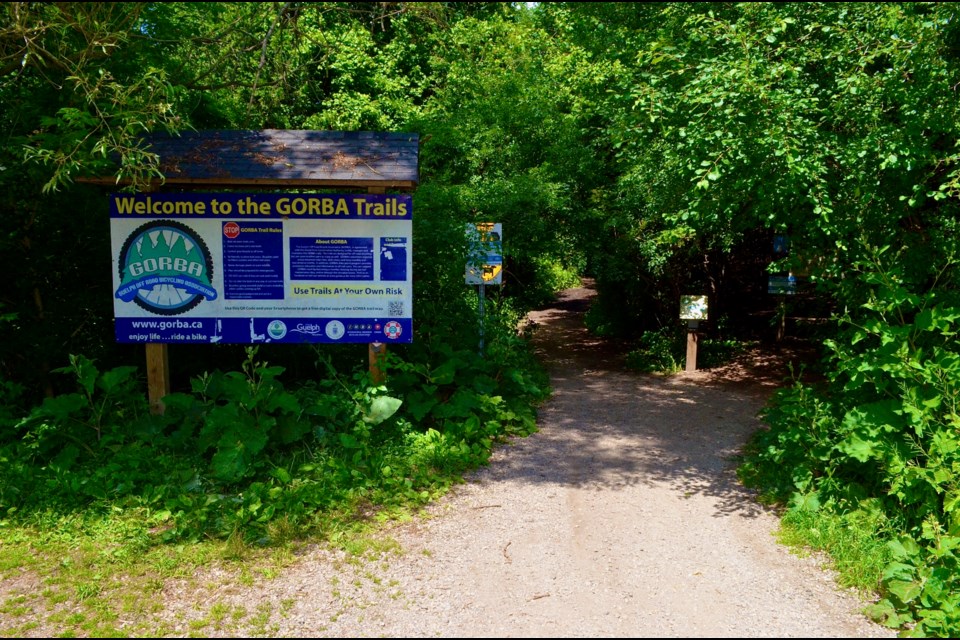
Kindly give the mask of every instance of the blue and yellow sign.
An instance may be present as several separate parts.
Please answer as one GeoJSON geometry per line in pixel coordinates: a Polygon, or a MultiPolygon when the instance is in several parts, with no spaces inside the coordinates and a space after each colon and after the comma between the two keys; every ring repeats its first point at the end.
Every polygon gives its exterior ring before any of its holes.
{"type": "Polygon", "coordinates": [[[467,225],[466,231],[468,242],[468,254],[465,272],[465,284],[502,284],[503,259],[502,238],[502,223],[477,223],[467,225]]]}

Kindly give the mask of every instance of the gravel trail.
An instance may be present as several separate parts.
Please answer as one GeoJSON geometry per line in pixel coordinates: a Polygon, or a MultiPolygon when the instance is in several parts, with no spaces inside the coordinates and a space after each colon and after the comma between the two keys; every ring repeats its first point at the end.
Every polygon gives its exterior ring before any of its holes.
{"type": "MultiPolygon", "coordinates": [[[[535,345],[549,366],[555,395],[541,408],[538,433],[497,449],[490,462],[428,511],[427,516],[383,533],[396,547],[379,557],[356,562],[342,553],[313,548],[279,577],[246,588],[220,586],[211,590],[209,600],[272,612],[264,633],[281,637],[896,637],[895,633],[870,622],[858,612],[866,604],[854,594],[840,590],[818,559],[796,557],[774,540],[778,520],[737,483],[731,459],[760,424],[756,416],[769,392],[786,374],[783,362],[746,362],[720,370],[647,377],[621,369],[614,347],[589,337],[581,320],[593,293],[589,287],[565,291],[555,306],[532,314],[535,345]]],[[[204,614],[191,599],[173,600],[168,615],[186,634],[190,618],[204,614]]],[[[218,635],[206,627],[200,634],[218,635]]]]}

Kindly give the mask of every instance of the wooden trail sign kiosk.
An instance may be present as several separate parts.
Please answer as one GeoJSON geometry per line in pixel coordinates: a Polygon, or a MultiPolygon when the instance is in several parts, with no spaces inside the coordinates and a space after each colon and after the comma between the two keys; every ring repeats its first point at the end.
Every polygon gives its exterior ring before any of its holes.
{"type": "MultiPolygon", "coordinates": [[[[167,343],[182,341],[246,343],[247,326],[239,327],[241,317],[203,318],[171,298],[206,300],[231,297],[263,311],[270,303],[313,296],[326,302],[339,293],[340,286],[318,286],[321,281],[345,282],[346,296],[379,296],[385,310],[376,317],[298,323],[249,317],[249,343],[270,339],[281,342],[368,342],[369,370],[375,382],[384,381],[383,361],[387,341],[409,342],[412,334],[412,240],[408,232],[412,218],[411,195],[418,183],[419,138],[417,134],[299,130],[210,130],[171,135],[150,135],[145,140],[150,151],[158,155],[164,180],[155,179],[143,193],[113,199],[111,219],[125,215],[124,225],[141,224],[124,242],[123,256],[136,244],[138,261],[119,268],[135,281],[118,286],[116,297],[147,310],[137,322],[116,331],[127,342],[145,342],[149,400],[153,412],[163,412],[162,398],[171,392],[167,343]],[[245,245],[244,249],[231,249],[233,262],[265,265],[265,274],[230,265],[218,275],[222,291],[202,279],[202,267],[194,269],[187,252],[204,253],[206,261],[228,258],[227,241],[215,234],[223,256],[207,249],[201,235],[191,234],[190,225],[197,226],[222,225],[222,235],[245,245]],[[305,233],[290,240],[282,224],[287,221],[355,225],[343,231],[305,233]],[[180,293],[156,300],[140,299],[156,283],[180,293]],[[350,230],[372,222],[383,222],[382,231],[367,239],[350,230]],[[167,333],[139,327],[162,327],[167,333]],[[156,229],[149,228],[148,219],[155,219],[156,229]],[[140,248],[154,245],[153,254],[140,248]],[[283,278],[289,270],[291,283],[283,278]]],[[[114,176],[77,179],[85,183],[117,186],[114,176]]]]}

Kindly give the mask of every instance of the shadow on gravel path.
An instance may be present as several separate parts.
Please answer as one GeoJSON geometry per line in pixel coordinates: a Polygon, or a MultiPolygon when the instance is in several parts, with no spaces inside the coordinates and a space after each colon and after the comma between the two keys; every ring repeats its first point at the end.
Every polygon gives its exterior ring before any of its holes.
{"type": "Polygon", "coordinates": [[[783,351],[775,359],[750,352],[728,367],[663,376],[632,372],[624,367],[625,345],[590,335],[582,318],[596,294],[588,280],[583,287],[563,291],[556,304],[530,314],[532,341],[536,352],[550,372],[554,395],[542,410],[541,423],[565,432],[565,438],[540,440],[544,455],[559,462],[547,472],[534,466],[516,469],[530,482],[561,483],[593,489],[615,490],[631,484],[671,483],[687,495],[695,493],[714,497],[716,514],[736,514],[752,517],[764,510],[730,473],[734,459],[751,432],[762,427],[756,416],[769,394],[789,376],[791,356],[799,359],[809,355],[800,351],[783,351]]]}
{"type": "MultiPolygon", "coordinates": [[[[530,314],[534,347],[549,368],[554,393],[539,410],[538,432],[496,448],[490,461],[416,519],[384,530],[387,551],[358,558],[328,549],[316,549],[281,578],[231,596],[238,606],[273,603],[273,637],[460,637],[465,638],[690,637],[895,637],[896,633],[868,622],[859,612],[865,602],[839,588],[816,557],[798,558],[775,542],[776,516],[760,507],[735,479],[734,459],[749,435],[762,426],[755,416],[786,373],[785,363],[756,355],[726,369],[666,377],[634,374],[622,368],[622,346],[593,338],[584,329],[583,316],[594,293],[588,286],[563,292],[556,305],[530,314]]],[[[184,608],[178,632],[190,617],[184,608]]]]}
{"type": "MultiPolygon", "coordinates": [[[[761,424],[756,417],[768,395],[788,373],[789,354],[770,360],[754,354],[727,368],[666,377],[633,373],[623,368],[623,345],[590,336],[582,322],[595,291],[587,284],[561,293],[555,305],[529,314],[533,347],[549,369],[553,394],[538,413],[539,432],[496,449],[489,466],[473,474],[449,498],[438,517],[402,541],[405,548],[429,550],[435,580],[418,592],[417,602],[447,588],[456,611],[444,618],[443,635],[466,637],[889,637],[896,635],[866,620],[857,610],[864,604],[853,594],[841,592],[815,559],[798,560],[772,539],[778,520],[738,483],[733,465],[742,445],[761,424]]],[[[438,609],[428,604],[425,614],[438,609]]]]}

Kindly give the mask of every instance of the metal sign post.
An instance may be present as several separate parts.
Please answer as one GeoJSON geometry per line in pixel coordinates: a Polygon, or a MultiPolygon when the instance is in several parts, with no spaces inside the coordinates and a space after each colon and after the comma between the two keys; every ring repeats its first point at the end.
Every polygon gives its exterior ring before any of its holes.
{"type": "Polygon", "coordinates": [[[465,284],[478,285],[479,347],[479,352],[482,358],[484,350],[485,285],[490,284],[502,284],[503,257],[502,246],[502,227],[500,223],[479,223],[467,225],[466,233],[469,245],[469,252],[465,273],[465,284]]]}
{"type": "Polygon", "coordinates": [[[484,317],[485,311],[484,307],[485,299],[485,284],[481,283],[479,286],[479,350],[480,356],[483,357],[484,351],[484,317]]]}

